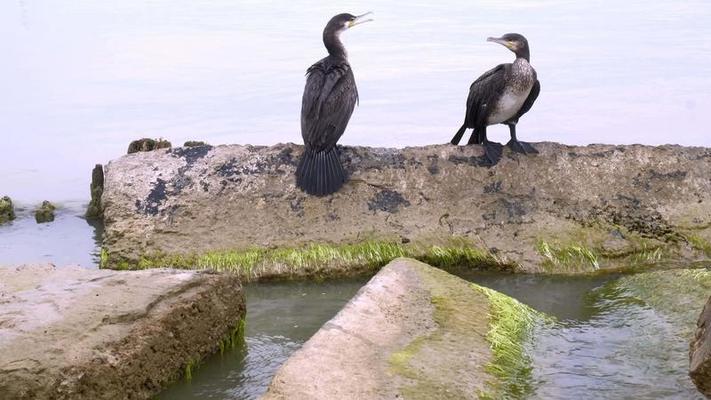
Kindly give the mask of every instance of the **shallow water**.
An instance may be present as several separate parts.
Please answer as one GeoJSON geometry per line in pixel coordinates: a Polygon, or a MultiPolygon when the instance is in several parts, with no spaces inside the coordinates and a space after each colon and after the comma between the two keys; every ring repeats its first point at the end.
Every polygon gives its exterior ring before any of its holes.
{"type": "MultiPolygon", "coordinates": [[[[623,143],[710,145],[705,114],[711,107],[711,4],[707,0],[673,1],[476,0],[339,2],[337,6],[314,0],[291,1],[217,0],[206,2],[171,0],[105,2],[88,0],[7,0],[0,3],[0,91],[0,152],[0,193],[25,202],[87,199],[91,167],[124,154],[130,140],[143,136],[168,138],[176,145],[188,139],[206,140],[211,144],[300,142],[299,111],[305,69],[324,55],[320,34],[326,21],[337,12],[374,10],[376,21],[348,31],[344,37],[358,82],[361,100],[342,143],[378,146],[420,145],[447,142],[461,124],[468,88],[473,79],[496,64],[512,60],[509,51],[484,39],[514,30],[525,34],[531,42],[532,60],[542,82],[541,98],[519,126],[519,137],[532,141],[551,140],[574,144],[623,143]]],[[[496,140],[507,140],[505,126],[490,130],[496,140]]]]}
{"type": "MultiPolygon", "coordinates": [[[[533,376],[535,391],[528,399],[643,399],[703,399],[688,376],[688,350],[690,335],[698,314],[703,307],[703,301],[691,306],[695,311],[684,313],[684,318],[669,318],[614,286],[618,276],[594,277],[549,277],[489,274],[472,274],[469,279],[512,296],[536,309],[558,318],[558,322],[537,329],[532,347],[533,376]]],[[[675,293],[658,293],[672,302],[676,301],[675,293]]]]}
{"type": "MultiPolygon", "coordinates": [[[[557,323],[538,328],[530,347],[534,368],[534,392],[528,399],[702,399],[688,377],[688,339],[685,335],[696,322],[691,318],[680,326],[622,291],[615,290],[614,284],[618,276],[592,277],[554,277],[483,273],[460,273],[464,278],[507,294],[556,318],[557,323]]],[[[364,279],[357,281],[332,281],[321,283],[275,283],[247,286],[247,323],[246,346],[220,356],[214,356],[193,375],[192,383],[182,382],[173,386],[158,398],[165,399],[254,399],[263,393],[280,365],[329,319],[333,317],[364,283],[364,279]]]]}
{"type": "Polygon", "coordinates": [[[0,267],[10,265],[52,263],[58,266],[79,265],[86,267],[98,267],[101,236],[103,229],[101,224],[87,221],[83,216],[86,209],[86,203],[82,202],[55,203],[58,207],[55,214],[55,221],[39,224],[35,221],[33,211],[35,205],[28,205],[20,204],[16,210],[17,219],[4,225],[0,226],[0,267]]]}
{"type": "Polygon", "coordinates": [[[285,360],[307,340],[327,321],[333,317],[358,290],[365,283],[364,279],[341,281],[329,281],[322,283],[267,283],[246,286],[247,311],[246,328],[246,343],[244,347],[213,356],[193,374],[192,382],[182,382],[173,386],[160,395],[159,399],[171,400],[200,399],[255,399],[264,393],[273,375],[285,360]]]}

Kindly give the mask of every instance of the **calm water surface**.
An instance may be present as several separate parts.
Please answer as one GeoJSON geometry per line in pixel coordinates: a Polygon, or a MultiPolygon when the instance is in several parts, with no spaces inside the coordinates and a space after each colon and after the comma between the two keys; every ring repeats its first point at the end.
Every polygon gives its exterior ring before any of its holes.
{"type": "MultiPolygon", "coordinates": [[[[486,37],[512,31],[524,33],[531,42],[533,63],[542,82],[542,94],[532,112],[520,123],[520,137],[534,141],[551,140],[582,145],[589,142],[711,145],[705,119],[711,104],[711,5],[707,0],[671,1],[462,0],[456,1],[343,1],[336,5],[319,1],[214,0],[206,3],[187,0],[126,0],[119,2],[80,0],[7,0],[0,2],[0,118],[0,191],[24,202],[86,200],[91,167],[124,154],[130,140],[143,136],[168,138],[176,145],[188,139],[202,139],[214,144],[300,142],[299,111],[305,68],[325,54],[320,38],[324,24],[334,13],[374,11],[376,21],[347,32],[344,37],[359,86],[361,102],[342,141],[346,144],[398,146],[447,142],[461,123],[469,85],[475,77],[498,63],[511,61],[508,50],[485,41],[486,37]]],[[[506,140],[506,127],[491,130],[495,139],[506,140]]]]}

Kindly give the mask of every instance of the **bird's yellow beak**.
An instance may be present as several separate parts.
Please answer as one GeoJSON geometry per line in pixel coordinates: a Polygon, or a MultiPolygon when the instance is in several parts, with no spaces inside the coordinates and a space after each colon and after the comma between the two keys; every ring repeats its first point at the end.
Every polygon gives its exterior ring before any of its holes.
{"type": "Polygon", "coordinates": [[[348,22],[348,28],[351,28],[357,25],[373,21],[373,19],[371,18],[367,18],[366,20],[366,16],[373,15],[373,12],[367,12],[367,13],[357,16],[351,21],[348,22]]]}
{"type": "Polygon", "coordinates": [[[488,42],[492,42],[500,44],[506,47],[510,50],[515,51],[516,49],[516,45],[514,42],[505,40],[501,38],[488,37],[487,40],[488,42]]]}

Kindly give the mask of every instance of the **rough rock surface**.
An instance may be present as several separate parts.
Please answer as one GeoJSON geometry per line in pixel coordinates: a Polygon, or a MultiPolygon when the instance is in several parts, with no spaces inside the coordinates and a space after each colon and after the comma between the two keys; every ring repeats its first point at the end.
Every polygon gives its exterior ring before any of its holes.
{"type": "Polygon", "coordinates": [[[186,363],[195,362],[218,348],[220,342],[244,315],[244,301],[240,283],[234,276],[169,270],[126,272],[81,269],[77,267],[55,268],[51,266],[0,269],[0,399],[148,399],[171,381],[179,378],[186,363]]]}
{"type": "Polygon", "coordinates": [[[711,399],[711,299],[710,297],[705,307],[698,320],[696,333],[690,347],[690,375],[697,387],[707,398],[711,399]]]}
{"type": "Polygon", "coordinates": [[[483,370],[492,357],[486,338],[489,324],[489,304],[486,297],[472,288],[467,282],[425,264],[409,259],[397,259],[384,268],[332,319],[328,322],[279,369],[263,399],[394,399],[398,398],[445,399],[477,399],[491,377],[483,370]],[[443,301],[450,301],[454,311],[440,310],[443,301]]]}
{"type": "Polygon", "coordinates": [[[132,154],[110,162],[106,168],[106,188],[102,198],[106,219],[105,246],[112,260],[127,260],[136,264],[143,255],[196,253],[261,246],[293,246],[312,242],[349,243],[365,239],[437,241],[455,236],[468,238],[474,246],[489,250],[499,258],[517,263],[526,271],[539,271],[570,260],[607,268],[612,260],[627,259],[635,262],[665,258],[689,261],[709,260],[711,247],[711,148],[592,145],[579,147],[550,143],[539,143],[540,155],[524,156],[505,151],[503,159],[496,167],[485,167],[480,146],[459,147],[444,145],[399,149],[342,147],[340,156],[351,179],[337,194],[323,198],[309,197],[294,186],[294,171],[303,147],[291,144],[262,147],[233,145],[191,147],[132,154]]]}

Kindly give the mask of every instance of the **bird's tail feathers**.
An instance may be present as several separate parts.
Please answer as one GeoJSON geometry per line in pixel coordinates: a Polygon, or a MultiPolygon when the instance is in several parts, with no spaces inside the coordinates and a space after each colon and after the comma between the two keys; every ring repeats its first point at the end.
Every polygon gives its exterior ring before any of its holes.
{"type": "Polygon", "coordinates": [[[450,142],[453,145],[458,145],[462,138],[462,137],[466,130],[466,121],[462,126],[456,133],[450,142]]]}
{"type": "Polygon", "coordinates": [[[347,176],[340,162],[336,148],[334,147],[321,151],[313,151],[309,149],[305,149],[297,168],[296,173],[296,185],[308,194],[319,196],[324,196],[334,193],[340,189],[347,180],[347,176]]]}

